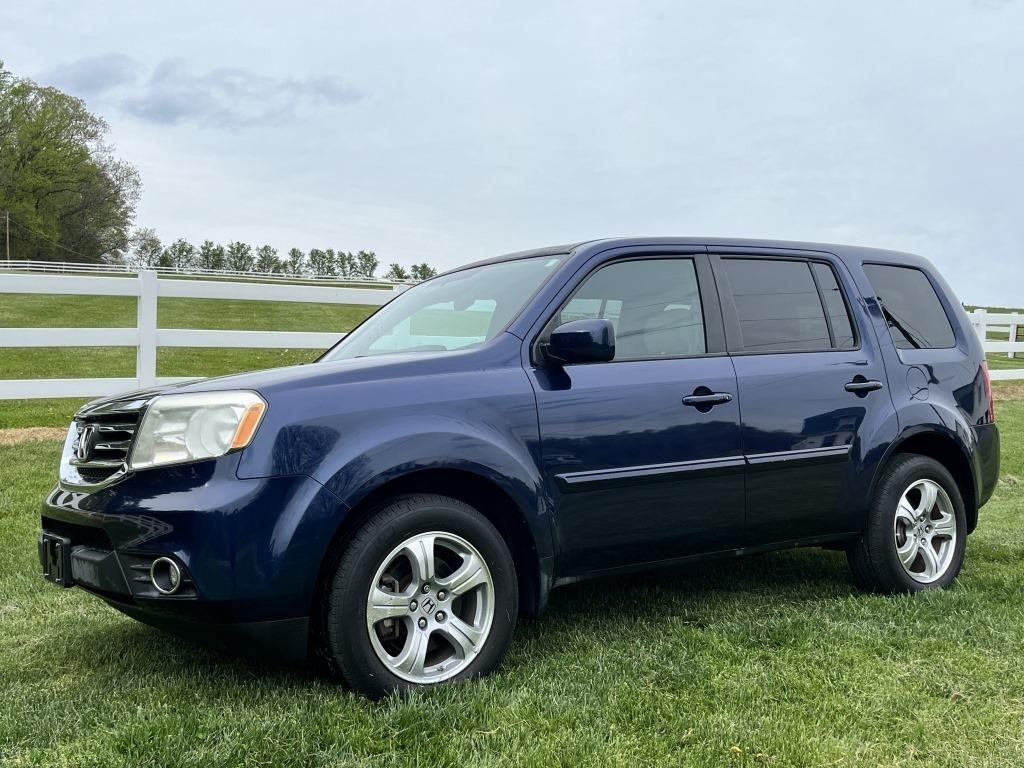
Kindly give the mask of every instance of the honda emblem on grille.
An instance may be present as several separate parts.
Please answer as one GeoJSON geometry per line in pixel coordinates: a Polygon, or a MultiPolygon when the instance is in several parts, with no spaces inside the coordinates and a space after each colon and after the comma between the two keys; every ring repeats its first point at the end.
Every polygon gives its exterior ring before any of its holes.
{"type": "Polygon", "coordinates": [[[93,447],[93,442],[97,428],[93,425],[87,425],[81,429],[78,435],[78,440],[75,447],[76,456],[79,461],[84,462],[89,460],[93,447]]]}

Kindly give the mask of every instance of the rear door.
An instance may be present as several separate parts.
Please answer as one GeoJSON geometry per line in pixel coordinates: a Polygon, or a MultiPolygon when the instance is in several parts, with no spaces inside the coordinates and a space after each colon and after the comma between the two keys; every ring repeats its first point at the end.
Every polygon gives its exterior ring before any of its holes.
{"type": "Polygon", "coordinates": [[[865,463],[864,436],[874,434],[894,413],[874,332],[866,322],[863,312],[851,312],[854,284],[843,264],[830,254],[767,252],[730,252],[720,248],[712,258],[723,308],[728,344],[736,368],[742,417],[742,444],[747,463],[745,545],[752,546],[830,536],[858,530],[863,520],[856,493],[858,467],[865,463]]]}
{"type": "Polygon", "coordinates": [[[544,467],[557,502],[555,519],[560,575],[580,574],[737,547],[743,526],[743,472],[735,373],[724,347],[721,315],[706,254],[632,254],[595,266],[555,308],[537,339],[538,344],[560,323],[587,318],[609,318],[616,330],[616,356],[611,362],[557,366],[535,361],[529,372],[536,392],[544,467]]]}

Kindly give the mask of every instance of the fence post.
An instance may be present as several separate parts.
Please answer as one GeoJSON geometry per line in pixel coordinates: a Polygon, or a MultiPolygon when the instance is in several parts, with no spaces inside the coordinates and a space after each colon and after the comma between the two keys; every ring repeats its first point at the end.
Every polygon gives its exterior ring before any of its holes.
{"type": "MultiPolygon", "coordinates": [[[[1009,327],[1008,341],[1015,343],[1017,342],[1018,327],[1017,323],[1012,323],[1009,327]]],[[[1015,358],[1015,351],[1008,351],[1008,358],[1015,358]]]]}
{"type": "Polygon", "coordinates": [[[142,270],[138,273],[139,287],[139,295],[137,307],[137,326],[139,334],[139,341],[137,349],[136,378],[140,387],[147,387],[156,385],[156,358],[157,310],[157,273],[150,270],[142,270]]]}
{"type": "Polygon", "coordinates": [[[987,342],[987,310],[983,308],[979,308],[974,311],[975,319],[976,317],[975,329],[983,345],[987,342]]]}

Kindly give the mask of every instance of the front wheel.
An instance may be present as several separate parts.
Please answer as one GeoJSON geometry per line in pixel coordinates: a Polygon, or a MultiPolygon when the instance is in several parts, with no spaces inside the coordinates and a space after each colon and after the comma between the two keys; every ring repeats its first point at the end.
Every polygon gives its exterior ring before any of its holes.
{"type": "Polygon", "coordinates": [[[933,459],[922,455],[904,454],[896,456],[882,474],[873,498],[865,531],[860,540],[847,551],[849,562],[858,586],[869,591],[892,593],[905,593],[948,586],[956,577],[964,562],[966,537],[966,518],[963,500],[956,482],[945,467],[933,459]]]}
{"type": "Polygon", "coordinates": [[[471,506],[444,496],[422,494],[396,498],[377,512],[356,534],[345,549],[326,597],[324,617],[328,652],[348,684],[374,698],[394,691],[487,674],[499,664],[508,646],[516,620],[518,601],[516,574],[507,546],[495,527],[471,506]]]}

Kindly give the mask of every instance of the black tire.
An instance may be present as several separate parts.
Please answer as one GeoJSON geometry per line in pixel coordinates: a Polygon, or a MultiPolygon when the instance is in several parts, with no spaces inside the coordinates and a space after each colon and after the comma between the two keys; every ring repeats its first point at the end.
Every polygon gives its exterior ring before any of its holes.
{"type": "Polygon", "coordinates": [[[367,602],[372,582],[390,552],[415,535],[430,532],[452,534],[471,544],[485,561],[493,586],[494,611],[488,633],[469,664],[445,683],[486,675],[497,668],[506,652],[516,623],[519,599],[515,567],[509,550],[496,528],[478,511],[456,499],[434,494],[416,494],[393,498],[378,509],[348,542],[325,592],[321,612],[324,630],[325,653],[346,682],[353,688],[372,698],[423,686],[397,676],[376,654],[367,625],[367,602]]]}
{"type": "Polygon", "coordinates": [[[959,488],[949,471],[935,459],[915,454],[898,454],[892,458],[880,477],[868,512],[866,528],[859,540],[846,551],[856,585],[865,591],[889,594],[918,592],[928,589],[948,587],[959,574],[964,560],[967,534],[965,507],[959,488]],[[911,577],[901,563],[897,553],[894,529],[897,508],[905,491],[920,480],[931,480],[939,485],[952,503],[952,513],[956,523],[956,537],[949,565],[940,577],[928,583],[923,583],[911,577]]]}

